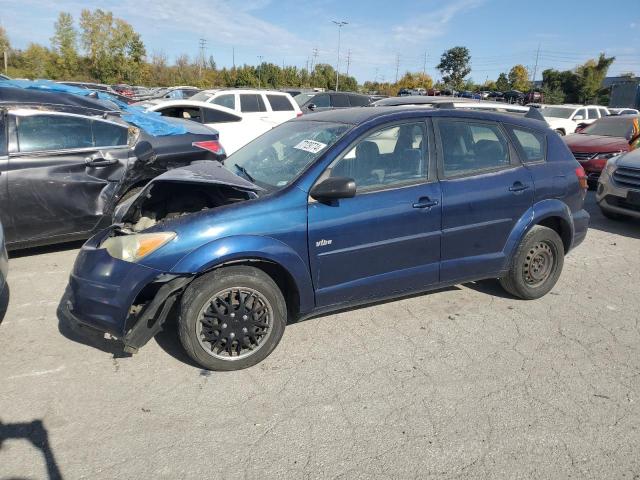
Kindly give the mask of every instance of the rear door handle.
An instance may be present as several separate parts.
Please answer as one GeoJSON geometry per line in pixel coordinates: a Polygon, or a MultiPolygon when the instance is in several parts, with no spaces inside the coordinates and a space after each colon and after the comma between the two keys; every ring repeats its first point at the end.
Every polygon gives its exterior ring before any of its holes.
{"type": "Polygon", "coordinates": [[[422,197],[417,202],[412,205],[413,208],[426,209],[433,207],[438,205],[439,202],[436,200],[432,200],[428,198],[430,197],[422,197]]]}
{"type": "Polygon", "coordinates": [[[521,182],[517,181],[508,189],[512,192],[520,192],[525,190],[529,188],[529,185],[524,184],[521,182]]]}

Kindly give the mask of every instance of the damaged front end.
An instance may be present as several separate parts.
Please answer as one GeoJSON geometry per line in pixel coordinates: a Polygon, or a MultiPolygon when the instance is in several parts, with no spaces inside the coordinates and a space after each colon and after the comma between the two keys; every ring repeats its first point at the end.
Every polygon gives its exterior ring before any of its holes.
{"type": "Polygon", "coordinates": [[[163,263],[153,262],[154,268],[140,260],[159,249],[169,242],[182,240],[173,231],[183,217],[255,198],[260,188],[228,171],[218,162],[206,161],[170,171],[154,179],[135,197],[121,206],[116,213],[116,223],[87,242],[80,251],[69,282],[70,294],[66,306],[70,317],[80,323],[109,334],[121,340],[127,352],[133,353],[161,330],[164,322],[195,274],[172,274],[170,262],[166,262],[165,272],[158,265],[163,263]]]}

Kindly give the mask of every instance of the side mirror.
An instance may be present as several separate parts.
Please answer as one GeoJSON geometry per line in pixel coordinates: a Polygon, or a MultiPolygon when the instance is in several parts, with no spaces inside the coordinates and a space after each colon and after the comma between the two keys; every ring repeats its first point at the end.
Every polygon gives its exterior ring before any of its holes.
{"type": "Polygon", "coordinates": [[[309,195],[316,200],[320,201],[335,200],[345,198],[351,198],[355,196],[356,192],[356,185],[353,179],[345,177],[330,177],[315,185],[311,190],[309,195]]]}
{"type": "Polygon", "coordinates": [[[145,163],[152,160],[155,154],[152,145],[147,141],[140,141],[134,148],[134,155],[137,157],[138,161],[145,163]]]}
{"type": "Polygon", "coordinates": [[[313,111],[317,108],[315,104],[312,103],[307,106],[308,110],[313,111]]]}
{"type": "Polygon", "coordinates": [[[574,121],[577,121],[584,120],[584,116],[582,115],[575,115],[573,118],[574,121]]]}

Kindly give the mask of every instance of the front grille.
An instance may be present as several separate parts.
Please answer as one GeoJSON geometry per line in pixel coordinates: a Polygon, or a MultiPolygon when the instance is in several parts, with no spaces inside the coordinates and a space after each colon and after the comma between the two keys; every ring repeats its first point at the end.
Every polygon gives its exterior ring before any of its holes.
{"type": "Polygon", "coordinates": [[[580,161],[584,161],[589,160],[595,157],[596,153],[590,152],[572,152],[576,160],[580,161]]]}
{"type": "Polygon", "coordinates": [[[636,211],[640,212],[640,206],[627,202],[626,199],[618,197],[611,195],[609,195],[604,198],[608,204],[629,210],[636,211]]]}
{"type": "Polygon", "coordinates": [[[619,184],[625,186],[635,188],[640,188],[640,168],[619,167],[614,171],[613,176],[614,181],[619,184]]]}

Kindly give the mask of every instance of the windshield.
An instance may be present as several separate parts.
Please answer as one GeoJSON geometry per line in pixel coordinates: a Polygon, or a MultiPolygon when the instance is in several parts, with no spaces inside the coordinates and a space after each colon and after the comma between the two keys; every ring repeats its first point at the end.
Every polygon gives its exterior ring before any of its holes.
{"type": "Polygon", "coordinates": [[[209,92],[201,91],[190,97],[190,100],[207,102],[214,94],[209,92]]]}
{"type": "Polygon", "coordinates": [[[633,117],[628,117],[626,118],[608,118],[601,120],[595,122],[579,132],[583,134],[627,138],[631,133],[633,122],[633,117]]]}
{"type": "Polygon", "coordinates": [[[297,103],[299,107],[303,105],[311,98],[317,94],[313,93],[302,93],[295,96],[294,99],[297,103]]]}
{"type": "Polygon", "coordinates": [[[541,110],[542,115],[546,117],[564,118],[569,119],[575,110],[571,108],[553,107],[546,107],[541,110]]]}
{"type": "Polygon", "coordinates": [[[224,162],[224,166],[231,171],[248,179],[259,186],[271,191],[279,189],[285,186],[294,179],[311,163],[319,157],[345,133],[352,125],[314,121],[296,121],[282,124],[259,137],[228,157],[224,162]]]}

